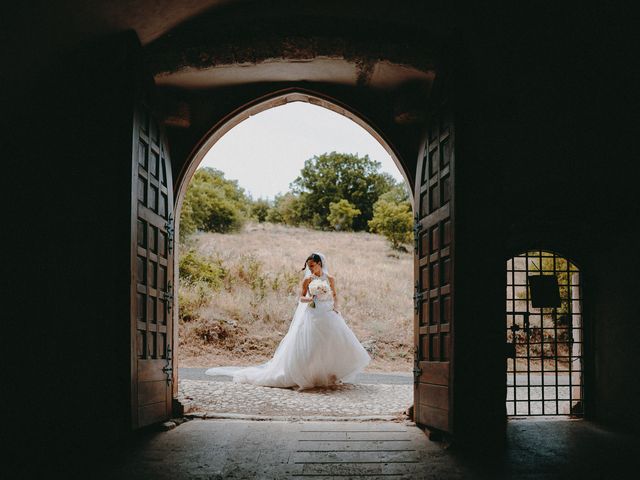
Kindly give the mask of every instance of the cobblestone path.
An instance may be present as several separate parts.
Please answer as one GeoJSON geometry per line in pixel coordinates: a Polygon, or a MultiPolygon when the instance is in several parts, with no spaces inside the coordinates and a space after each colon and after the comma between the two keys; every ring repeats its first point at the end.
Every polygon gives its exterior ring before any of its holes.
{"type": "Polygon", "coordinates": [[[404,418],[403,412],[413,403],[413,384],[346,384],[310,389],[299,392],[292,389],[266,387],[226,381],[209,381],[182,379],[179,384],[179,398],[185,407],[185,413],[220,414],[238,414],[248,416],[284,417],[290,419],[305,417],[391,417],[404,418]]]}

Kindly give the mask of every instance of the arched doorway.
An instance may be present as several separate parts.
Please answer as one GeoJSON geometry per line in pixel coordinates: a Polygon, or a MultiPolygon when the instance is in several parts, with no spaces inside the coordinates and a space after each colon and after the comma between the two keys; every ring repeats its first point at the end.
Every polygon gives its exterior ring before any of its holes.
{"type": "MultiPolygon", "coordinates": [[[[366,131],[369,135],[362,133],[363,137],[371,135],[390,155],[396,165],[399,166],[399,162],[394,150],[370,124],[360,116],[340,105],[336,101],[309,91],[296,91],[288,90],[284,92],[278,92],[268,98],[260,100],[242,110],[234,112],[235,114],[230,115],[212,129],[191,156],[188,162],[188,167],[183,172],[178,182],[181,182],[177,189],[176,212],[176,222],[179,222],[180,216],[180,209],[187,190],[187,185],[196,169],[200,164],[205,155],[213,149],[216,142],[223,138],[227,141],[229,137],[233,137],[241,128],[239,126],[234,132],[226,137],[223,136],[229,133],[232,128],[236,127],[239,123],[253,115],[258,115],[265,117],[269,117],[272,113],[260,115],[263,112],[270,109],[274,109],[284,111],[291,111],[291,108],[283,107],[286,103],[301,102],[307,103],[312,106],[304,107],[308,110],[320,110],[325,109],[331,112],[330,116],[337,117],[333,113],[343,116],[352,122],[345,122],[344,119],[338,119],[344,123],[355,123],[366,131]]],[[[411,370],[410,357],[411,353],[410,349],[412,332],[411,331],[411,287],[412,283],[411,262],[412,257],[410,252],[404,250],[401,263],[403,275],[401,282],[390,280],[390,283],[396,285],[402,285],[402,295],[398,294],[397,296],[403,299],[402,301],[405,308],[400,312],[403,320],[402,328],[394,331],[403,331],[402,335],[406,335],[401,344],[407,355],[403,354],[403,358],[407,358],[406,363],[398,366],[406,375],[406,386],[398,387],[403,389],[403,394],[397,396],[401,400],[402,408],[397,410],[399,412],[410,406],[411,385],[410,368],[411,370]]],[[[234,324],[244,324],[243,318],[248,318],[253,313],[245,312],[245,315],[239,316],[229,310],[229,316],[227,316],[227,310],[224,310],[224,299],[218,298],[218,302],[222,307],[210,307],[213,308],[222,308],[215,315],[208,311],[201,317],[195,316],[198,322],[207,322],[214,318],[229,318],[234,324]]],[[[191,329],[197,321],[190,321],[186,323],[175,316],[175,325],[179,327],[175,332],[174,336],[175,340],[174,344],[181,350],[179,342],[184,339],[185,327],[191,329]],[[178,337],[182,335],[180,339],[178,337]]],[[[242,253],[235,250],[229,245],[226,249],[224,246],[228,236],[224,235],[224,238],[218,237],[215,243],[221,246],[214,248],[226,256],[233,251],[236,258],[242,258],[242,253]]],[[[185,358],[184,353],[180,356],[181,362],[180,369],[181,377],[190,378],[183,367],[188,366],[203,366],[198,363],[189,363],[190,359],[185,358]]],[[[235,358],[236,361],[245,362],[247,358],[235,357],[229,351],[227,355],[224,350],[220,352],[223,356],[229,356],[223,361],[231,361],[235,358]]],[[[176,293],[180,287],[182,296],[185,288],[189,283],[182,279],[182,286],[177,284],[181,281],[176,274],[176,293]]],[[[339,250],[344,251],[348,251],[350,256],[356,251],[350,246],[353,245],[357,250],[357,246],[352,243],[348,246],[339,250]]],[[[181,380],[175,384],[180,383],[180,398],[183,398],[186,380],[181,380]]],[[[235,243],[246,245],[251,242],[245,237],[241,237],[245,240],[239,239],[235,243]]],[[[254,137],[258,134],[254,132],[254,134],[244,142],[252,145],[254,137]]],[[[277,313],[271,317],[283,319],[287,318],[281,312],[277,313]]],[[[230,266],[236,264],[229,259],[229,262],[224,264],[232,271],[236,271],[230,266]]],[[[391,316],[391,310],[386,313],[388,319],[398,319],[399,315],[391,316]]],[[[189,348],[194,344],[193,339],[191,335],[190,340],[187,344],[189,350],[183,351],[194,351],[189,348]]],[[[233,153],[238,161],[246,162],[243,157],[233,153]]],[[[184,253],[184,246],[176,245],[176,252],[182,248],[184,253]]],[[[287,244],[288,239],[282,238],[282,242],[277,243],[287,244]]],[[[205,250],[211,253],[212,243],[205,250]]],[[[401,171],[406,183],[406,172],[401,171]]],[[[180,251],[176,257],[176,266],[179,259],[180,251]]],[[[249,413],[251,409],[248,405],[246,412],[249,413]]],[[[385,315],[382,312],[378,315],[382,318],[385,315]]],[[[219,365],[218,362],[207,366],[212,366],[219,365]]],[[[397,286],[393,293],[399,292],[397,286]]],[[[238,410],[238,413],[244,413],[244,410],[238,410]]],[[[187,209],[189,201],[185,202],[187,209]]],[[[293,107],[293,111],[300,111],[293,107]]],[[[197,362],[204,362],[198,358],[197,362]]],[[[242,128],[247,128],[245,123],[242,128]]],[[[232,234],[228,237],[235,238],[232,234]]],[[[281,331],[281,326],[276,329],[281,331]]],[[[206,347],[201,352],[206,352],[206,347]]],[[[179,311],[177,305],[175,311],[179,311]]],[[[213,166],[212,162],[207,164],[213,166]]],[[[282,143],[288,140],[281,140],[282,143]]],[[[191,361],[196,357],[192,356],[191,361]]],[[[291,249],[296,249],[293,245],[291,249]]],[[[260,315],[261,319],[265,315],[260,315]]],[[[233,363],[233,365],[238,365],[238,363],[233,363]]],[[[186,400],[190,404],[193,402],[186,400]]],[[[220,410],[224,412],[230,410],[220,410]]],[[[356,127],[355,130],[361,130],[356,127]]],[[[383,253],[380,257],[384,257],[383,253]]],[[[204,238],[200,237],[201,241],[204,238]]],[[[195,317],[191,316],[192,320],[195,317]]],[[[254,236],[260,234],[253,234],[254,236]]]]}
{"type": "MultiPolygon", "coordinates": [[[[272,108],[292,102],[305,102],[325,108],[348,118],[363,128],[377,140],[389,154],[403,176],[406,183],[410,186],[409,177],[397,151],[373,123],[361,114],[334,99],[310,90],[294,88],[275,92],[259,99],[232,112],[211,128],[193,150],[176,178],[175,199],[175,211],[180,212],[185,192],[189,181],[207,153],[215,143],[234,127],[251,116],[272,108]]],[[[176,232],[179,232],[179,218],[176,222],[176,232]]]]}
{"type": "MultiPolygon", "coordinates": [[[[452,107],[447,96],[447,89],[442,85],[434,89],[433,99],[420,106],[431,113],[425,122],[414,126],[413,148],[408,152],[417,156],[412,161],[397,154],[398,146],[386,140],[387,136],[363,115],[330,97],[300,88],[293,88],[277,91],[245,104],[220,118],[210,130],[195,142],[178,173],[174,175],[175,211],[180,210],[187,182],[208,148],[236,124],[252,114],[288,101],[304,101],[323,106],[354,120],[380,141],[391,155],[404,178],[413,182],[414,246],[414,292],[413,337],[414,353],[412,418],[419,424],[430,428],[430,432],[454,434],[454,425],[465,426],[462,414],[457,421],[453,413],[454,355],[454,305],[463,298],[454,296],[454,243],[455,139],[452,107]]],[[[158,385],[162,379],[170,385],[173,400],[178,396],[177,373],[175,356],[155,359],[152,378],[158,385]]],[[[174,307],[175,298],[170,291],[164,291],[172,309],[167,343],[175,351],[178,309],[174,307]]],[[[174,250],[172,269],[167,279],[176,292],[175,275],[177,257],[174,250]]],[[[138,348],[133,334],[136,327],[136,308],[132,307],[132,352],[138,348]]],[[[166,233],[177,239],[179,226],[167,222],[166,233]]],[[[139,371],[132,366],[132,385],[140,385],[139,371]]],[[[137,243],[135,223],[132,219],[132,245],[137,243]]],[[[132,392],[133,410],[137,408],[138,395],[132,392]]],[[[464,369],[460,368],[460,373],[455,381],[465,381],[464,369]]],[[[132,185],[132,199],[138,195],[136,181],[132,185]]],[[[133,268],[133,286],[140,283],[133,268]]],[[[162,417],[159,406],[156,422],[162,417]]],[[[134,153],[134,163],[137,169],[138,159],[134,153]]],[[[170,414],[169,410],[163,410],[166,419],[170,414]]]]}
{"type": "Polygon", "coordinates": [[[530,250],[515,256],[506,262],[507,285],[506,296],[506,335],[509,348],[507,362],[507,390],[506,407],[508,416],[583,415],[584,330],[582,310],[582,282],[580,269],[573,261],[555,252],[544,250],[530,250]]]}

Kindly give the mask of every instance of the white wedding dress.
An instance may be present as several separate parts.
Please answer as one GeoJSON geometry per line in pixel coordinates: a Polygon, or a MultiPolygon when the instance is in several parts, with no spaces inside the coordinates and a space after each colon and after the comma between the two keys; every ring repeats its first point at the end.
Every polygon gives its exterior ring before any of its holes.
{"type": "Polygon", "coordinates": [[[220,367],[208,369],[205,373],[209,375],[232,375],[235,382],[282,388],[295,387],[300,390],[317,386],[324,386],[351,382],[372,361],[370,356],[347,325],[341,314],[333,310],[333,300],[326,272],[319,276],[312,274],[313,281],[318,285],[325,284],[324,292],[316,294],[315,308],[307,302],[298,301],[298,305],[287,333],[278,346],[272,358],[264,364],[242,368],[236,367],[220,367]]]}

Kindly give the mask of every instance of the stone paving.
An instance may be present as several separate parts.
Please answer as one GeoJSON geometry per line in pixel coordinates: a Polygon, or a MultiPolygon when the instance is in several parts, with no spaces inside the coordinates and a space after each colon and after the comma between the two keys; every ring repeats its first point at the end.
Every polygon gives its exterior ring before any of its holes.
{"type": "MultiPolygon", "coordinates": [[[[368,422],[258,421],[219,419],[215,420],[191,420],[169,431],[142,439],[139,444],[129,447],[123,459],[115,459],[105,471],[104,479],[165,479],[170,480],[193,479],[221,480],[226,479],[263,479],[267,480],[288,479],[379,479],[396,478],[407,479],[426,478],[429,473],[442,474],[442,469],[434,468],[434,462],[441,461],[444,451],[440,446],[427,440],[423,432],[411,422],[368,422]]],[[[463,479],[462,470],[456,465],[447,465],[446,475],[431,478],[463,479]]]]}
{"type": "Polygon", "coordinates": [[[224,414],[238,414],[250,416],[284,417],[289,419],[311,417],[361,417],[387,419],[394,417],[403,418],[403,414],[413,402],[413,385],[387,384],[343,384],[326,387],[319,387],[302,391],[290,389],[268,387],[225,381],[208,381],[181,379],[179,383],[179,399],[185,407],[185,413],[205,413],[212,417],[224,414]]]}
{"type": "Polygon", "coordinates": [[[497,480],[501,479],[534,480],[623,480],[636,478],[639,470],[638,439],[634,435],[614,433],[582,420],[512,421],[506,425],[507,449],[494,448],[481,431],[471,452],[463,452],[429,440],[413,422],[349,421],[262,421],[215,419],[187,421],[167,432],[146,432],[115,455],[109,455],[104,465],[95,465],[81,476],[71,478],[104,478],[110,480],[153,480],[294,479],[359,479],[497,480]]]}

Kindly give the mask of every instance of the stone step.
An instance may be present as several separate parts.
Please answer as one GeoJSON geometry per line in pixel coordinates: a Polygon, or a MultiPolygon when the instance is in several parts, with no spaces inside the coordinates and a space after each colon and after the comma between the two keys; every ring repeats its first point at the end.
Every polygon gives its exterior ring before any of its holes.
{"type": "Polygon", "coordinates": [[[405,463],[389,463],[374,462],[370,463],[327,463],[303,464],[302,474],[342,476],[346,475],[353,476],[360,476],[368,478],[371,475],[385,475],[392,474],[396,475],[405,474],[417,475],[425,471],[425,466],[415,462],[405,463]]]}
{"type": "Polygon", "coordinates": [[[369,441],[354,441],[337,442],[318,440],[298,443],[299,451],[333,451],[337,450],[344,451],[403,451],[409,449],[413,440],[402,439],[401,441],[387,441],[383,440],[369,441]]]}
{"type": "Polygon", "coordinates": [[[387,463],[415,463],[419,460],[415,448],[410,450],[398,451],[389,450],[363,451],[297,451],[294,456],[294,463],[312,464],[344,462],[345,463],[366,463],[370,462],[387,463]]]}

